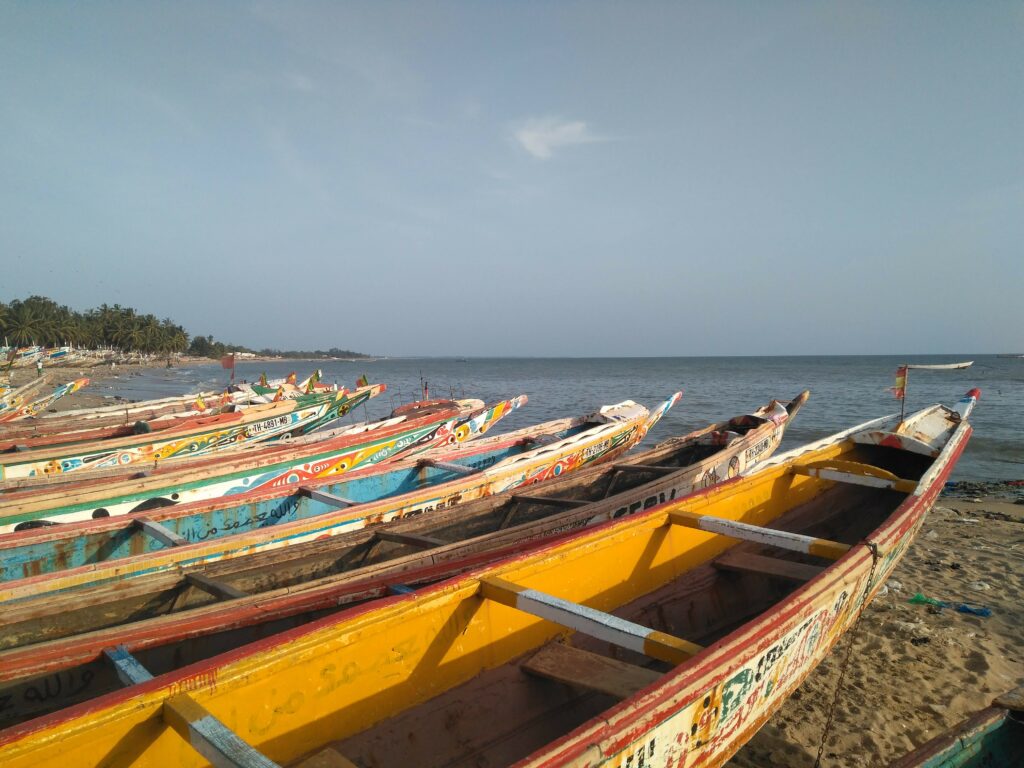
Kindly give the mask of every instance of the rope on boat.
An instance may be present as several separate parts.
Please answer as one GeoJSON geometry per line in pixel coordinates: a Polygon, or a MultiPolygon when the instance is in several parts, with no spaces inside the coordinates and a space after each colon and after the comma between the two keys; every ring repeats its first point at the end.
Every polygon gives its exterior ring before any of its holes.
{"type": "Polygon", "coordinates": [[[864,544],[868,547],[872,557],[872,563],[866,583],[859,613],[848,634],[848,642],[844,658],[840,668],[839,678],[837,682],[833,699],[829,708],[818,751],[814,764],[814,768],[819,768],[827,739],[832,727],[835,713],[842,691],[845,677],[858,631],[867,606],[867,600],[874,578],[876,567],[880,558],[877,544],[866,540],[864,544]]]}

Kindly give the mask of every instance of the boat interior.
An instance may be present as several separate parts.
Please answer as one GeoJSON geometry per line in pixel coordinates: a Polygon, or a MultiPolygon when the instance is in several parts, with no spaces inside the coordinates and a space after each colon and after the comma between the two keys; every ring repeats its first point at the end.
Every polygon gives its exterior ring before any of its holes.
{"type": "MultiPolygon", "coordinates": [[[[861,484],[856,478],[875,474],[849,472],[849,482],[807,476],[788,466],[769,471],[750,490],[730,495],[725,488],[711,504],[680,502],[587,535],[585,543],[550,557],[513,562],[481,586],[470,578],[456,579],[408,609],[399,602],[382,604],[376,624],[344,643],[316,642],[323,666],[311,671],[296,665],[294,678],[280,685],[321,691],[329,669],[342,676],[326,688],[313,718],[268,743],[239,734],[274,758],[312,767],[337,755],[357,766],[495,766],[511,764],[602,713],[773,606],[814,577],[888,518],[908,495],[903,491],[861,484]],[[669,636],[641,654],[608,636],[608,614],[669,636]],[[553,621],[516,602],[516,591],[525,587],[565,601],[553,621]],[[723,534],[700,529],[702,518],[748,523],[723,534]],[[786,543],[796,535],[825,541],[808,555],[786,543]],[[771,545],[763,543],[765,531],[776,534],[771,545]],[[395,652],[402,642],[412,643],[405,653],[395,652]],[[347,683],[357,670],[359,686],[347,683]]],[[[0,717],[4,727],[118,687],[117,666],[102,658],[79,668],[0,686],[0,698],[14,703],[0,717]]],[[[331,612],[336,608],[136,652],[134,657],[154,676],[331,612]]],[[[931,458],[877,445],[861,445],[848,440],[832,453],[848,469],[867,466],[909,481],[918,480],[931,465],[931,458]]],[[[208,706],[217,715],[217,697],[229,696],[232,686],[223,676],[208,706]]],[[[393,592],[410,591],[405,584],[389,582],[393,592]]],[[[222,576],[207,568],[206,575],[217,582],[222,576]]],[[[258,576],[251,570],[239,573],[250,581],[258,576]]]]}
{"type": "MultiPolygon", "coordinates": [[[[493,548],[520,540],[525,533],[536,539],[531,524],[558,518],[557,529],[540,531],[546,536],[586,524],[587,506],[623,494],[722,453],[724,447],[716,437],[727,429],[737,438],[764,422],[753,417],[740,417],[745,423],[735,425],[736,419],[703,431],[686,442],[672,441],[619,463],[600,465],[560,479],[535,491],[490,497],[425,514],[417,513],[404,519],[314,541],[169,573],[137,578],[130,583],[72,590],[47,596],[44,606],[30,599],[13,604],[0,620],[0,650],[216,604],[243,594],[249,596],[292,587],[314,588],[338,581],[337,576],[350,573],[355,579],[369,566],[400,560],[395,570],[408,570],[424,551],[483,537],[474,549],[493,548]]],[[[442,556],[450,561],[464,555],[465,549],[457,549],[442,556]]],[[[666,500],[657,496],[648,502],[666,500]]],[[[338,603],[348,605],[358,598],[338,603]]]]}

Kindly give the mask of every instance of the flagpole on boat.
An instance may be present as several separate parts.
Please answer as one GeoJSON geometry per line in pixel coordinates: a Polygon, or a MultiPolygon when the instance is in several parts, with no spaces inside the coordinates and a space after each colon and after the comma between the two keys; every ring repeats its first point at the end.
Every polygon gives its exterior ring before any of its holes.
{"type": "Polygon", "coordinates": [[[949,370],[964,369],[973,365],[973,360],[955,363],[943,364],[904,364],[898,367],[896,374],[896,386],[891,389],[896,397],[901,400],[900,424],[904,423],[907,384],[910,369],[925,370],[949,370]]]}

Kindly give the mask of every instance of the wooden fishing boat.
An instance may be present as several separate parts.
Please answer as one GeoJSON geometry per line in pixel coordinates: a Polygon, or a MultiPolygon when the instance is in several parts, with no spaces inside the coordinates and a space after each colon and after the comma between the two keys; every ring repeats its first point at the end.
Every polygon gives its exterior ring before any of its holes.
{"type": "MultiPolygon", "coordinates": [[[[249,409],[249,413],[265,413],[282,407],[262,398],[232,397],[232,393],[227,393],[219,400],[214,400],[202,410],[178,410],[148,419],[127,422],[123,413],[107,419],[93,419],[72,425],[60,422],[30,426],[24,429],[9,425],[0,431],[0,453],[34,451],[44,448],[74,446],[125,437],[200,427],[214,427],[220,424],[236,422],[239,414],[249,409]]],[[[36,413],[57,398],[75,391],[88,383],[88,379],[82,379],[58,389],[48,397],[24,406],[24,413],[36,413]]],[[[44,482],[53,475],[34,475],[27,478],[44,482]]],[[[331,397],[337,390],[325,390],[319,394],[331,397]]],[[[293,394],[288,399],[297,401],[303,394],[293,394]]],[[[311,398],[304,398],[303,402],[312,402],[311,398]]]]}
{"type": "Polygon", "coordinates": [[[912,752],[890,764],[890,768],[1020,768],[1024,763],[1024,686],[997,697],[989,707],[977,712],[912,752]]]}
{"type": "Polygon", "coordinates": [[[89,384],[89,378],[80,378],[61,385],[54,389],[51,393],[15,408],[9,409],[0,414],[0,423],[8,423],[34,416],[42,411],[58,400],[65,396],[73,394],[89,384]]]}
{"type": "Polygon", "coordinates": [[[158,433],[155,437],[144,431],[139,434],[64,447],[56,446],[0,455],[0,480],[41,475],[68,473],[89,468],[100,468],[166,460],[181,456],[195,456],[245,442],[261,442],[314,430],[339,418],[361,403],[384,390],[384,385],[375,385],[347,393],[341,392],[316,395],[252,407],[246,410],[188,422],[158,433]]]}
{"type": "Polygon", "coordinates": [[[243,445],[217,452],[211,456],[185,457],[168,465],[149,466],[142,475],[134,467],[74,473],[60,487],[32,488],[4,493],[0,520],[0,531],[17,531],[49,524],[103,518],[261,490],[286,494],[288,487],[301,483],[332,478],[359,467],[386,461],[402,454],[420,453],[442,444],[449,445],[476,438],[528,400],[522,396],[487,407],[479,400],[448,401],[431,409],[408,410],[400,407],[387,419],[309,435],[284,442],[243,445]]]}
{"type": "MultiPolygon", "coordinates": [[[[54,414],[36,412],[31,419],[5,424],[0,434],[0,450],[6,450],[13,444],[25,444],[37,437],[113,427],[131,428],[137,422],[169,417],[194,418],[216,414],[237,406],[272,402],[272,398],[256,392],[252,387],[243,384],[231,387],[225,392],[204,392],[136,402],[121,402],[111,405],[69,410],[54,414]]],[[[305,385],[291,386],[282,379],[274,383],[284,390],[284,398],[293,399],[305,394],[305,385]]],[[[322,392],[338,390],[330,387],[316,389],[322,392]]]]}
{"type": "Polygon", "coordinates": [[[852,625],[909,546],[971,434],[968,418],[979,393],[973,389],[953,410],[934,405],[905,419],[879,419],[769,460],[759,471],[410,594],[401,594],[331,616],[155,678],[126,650],[112,649],[108,656],[128,688],[0,732],[0,758],[9,768],[120,763],[190,766],[233,760],[236,765],[440,766],[453,764],[539,766],[719,766],[758,729],[852,625]]]}
{"type": "Polygon", "coordinates": [[[16,388],[8,388],[0,398],[0,418],[21,408],[27,403],[31,402],[31,398],[49,382],[48,377],[42,376],[16,388]]]}
{"type": "Polygon", "coordinates": [[[549,479],[593,463],[613,459],[638,443],[680,396],[678,392],[652,412],[631,401],[605,407],[585,417],[557,420],[503,435],[454,446],[449,451],[422,459],[415,457],[381,466],[354,470],[332,480],[306,484],[282,483],[282,487],[215,500],[150,511],[143,517],[96,520],[0,536],[0,601],[58,591],[76,586],[126,580],[145,575],[292,546],[410,515],[448,508],[456,504],[549,479]]]}
{"type": "Polygon", "coordinates": [[[194,568],[135,579],[130,588],[122,584],[74,590],[6,604],[0,618],[0,697],[14,704],[0,712],[0,728],[120,687],[102,651],[120,644],[138,656],[151,672],[164,672],[210,655],[306,622],[323,613],[388,593],[388,583],[419,585],[457,574],[491,559],[520,551],[585,526],[620,517],[708,485],[769,457],[807,396],[806,391],[785,406],[775,402],[755,411],[668,441],[613,463],[592,466],[530,488],[529,494],[508,492],[436,512],[335,537],[194,568]],[[33,695],[48,686],[52,695],[42,698],[33,695]],[[54,686],[57,679],[80,684],[54,686]]]}

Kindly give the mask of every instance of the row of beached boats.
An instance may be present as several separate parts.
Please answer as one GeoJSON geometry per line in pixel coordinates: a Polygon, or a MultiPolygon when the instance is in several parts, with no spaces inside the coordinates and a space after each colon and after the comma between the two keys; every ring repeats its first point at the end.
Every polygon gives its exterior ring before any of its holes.
{"type": "Polygon", "coordinates": [[[0,757],[2,765],[477,766],[721,766],[760,727],[852,624],[905,552],[968,440],[976,389],[951,408],[934,405],[907,417],[879,418],[774,457],[786,429],[808,398],[808,392],[630,453],[682,395],[677,392],[651,410],[630,401],[502,434],[489,434],[500,420],[526,403],[525,395],[488,405],[474,400],[413,402],[380,421],[329,428],[339,415],[383,390],[377,387],[303,393],[268,404],[231,404],[221,413],[197,416],[140,403],[125,417],[78,413],[9,439],[0,498],[0,757]],[[309,422],[287,419],[314,406],[325,410],[309,422]],[[165,450],[190,439],[198,449],[165,450]],[[270,418],[281,427],[252,429],[270,418]]]}

